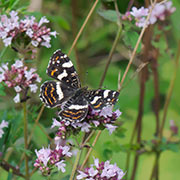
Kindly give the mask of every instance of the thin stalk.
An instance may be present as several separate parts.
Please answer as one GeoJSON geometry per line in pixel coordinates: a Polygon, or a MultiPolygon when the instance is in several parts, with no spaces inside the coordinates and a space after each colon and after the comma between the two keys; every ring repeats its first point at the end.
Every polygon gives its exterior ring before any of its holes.
{"type": "Polygon", "coordinates": [[[159,162],[160,156],[160,152],[157,152],[156,154],[155,161],[153,167],[152,174],[151,172],[150,180],[153,180],[154,175],[156,174],[156,180],[160,179],[159,178],[158,176],[159,172],[158,173],[159,169],[159,162]]]}
{"type": "Polygon", "coordinates": [[[117,33],[114,41],[110,52],[108,58],[105,68],[104,72],[103,73],[102,77],[100,81],[99,87],[102,87],[102,85],[104,81],[106,74],[112,59],[113,54],[117,46],[119,40],[122,33],[122,25],[119,25],[117,33]]]}
{"type": "Polygon", "coordinates": [[[79,163],[80,158],[82,153],[82,148],[80,148],[76,156],[75,162],[73,166],[72,172],[69,180],[73,180],[76,173],[77,167],[79,163]]]}
{"type": "Polygon", "coordinates": [[[140,35],[138,39],[134,49],[132,53],[132,55],[127,66],[122,78],[120,86],[122,87],[122,85],[126,77],[130,67],[133,61],[136,54],[137,49],[140,43],[145,31],[147,27],[147,24],[151,15],[152,11],[153,10],[155,5],[157,1],[158,0],[155,0],[154,3],[153,3],[149,13],[146,19],[145,24],[142,30],[141,31],[140,35]]]}
{"type": "Polygon", "coordinates": [[[18,169],[10,164],[4,160],[1,160],[0,163],[0,167],[8,172],[10,171],[15,175],[19,176],[25,179],[26,178],[25,175],[21,174],[20,169],[18,169]]]}
{"type": "Polygon", "coordinates": [[[28,140],[28,144],[29,144],[31,140],[34,133],[34,131],[35,127],[39,121],[40,118],[44,110],[45,106],[43,104],[38,115],[35,121],[34,127],[33,127],[29,137],[28,140]]]}
{"type": "MultiPolygon", "coordinates": [[[[27,141],[28,141],[27,144],[28,142],[28,147],[29,145],[31,140],[35,129],[35,127],[38,123],[43,111],[45,106],[43,104],[38,115],[35,121],[35,124],[34,124],[30,134],[27,141]]],[[[20,160],[18,165],[20,166],[23,160],[24,160],[25,154],[26,153],[23,153],[20,160]]]]}
{"type": "Polygon", "coordinates": [[[82,32],[84,29],[89,19],[94,11],[97,4],[99,0],[96,0],[93,5],[88,14],[85,20],[78,33],[75,39],[74,40],[72,45],[68,53],[68,55],[70,55],[72,50],[76,44],[79,38],[82,33],[82,32]]]}
{"type": "Polygon", "coordinates": [[[174,87],[176,77],[178,69],[180,54],[180,41],[179,39],[177,53],[175,61],[175,67],[173,76],[171,81],[169,87],[166,98],[165,102],[163,115],[162,122],[161,126],[160,127],[159,138],[162,139],[163,133],[163,131],[164,127],[167,114],[167,112],[170,101],[174,87]]]}
{"type": "MultiPolygon", "coordinates": [[[[137,121],[136,121],[134,126],[132,134],[130,140],[130,144],[129,142],[130,148],[133,143],[134,138],[135,138],[137,126],[138,125],[137,121]]],[[[130,150],[127,154],[126,164],[126,168],[125,168],[127,172],[126,175],[127,178],[128,176],[129,170],[130,158],[131,154],[130,150]]]]}
{"type": "MultiPolygon", "coordinates": [[[[152,62],[151,67],[153,73],[154,87],[154,95],[155,93],[154,97],[155,101],[154,99],[154,109],[156,120],[156,128],[155,135],[158,136],[159,128],[159,106],[160,102],[159,101],[159,83],[158,72],[157,65],[158,67],[157,58],[158,57],[154,58],[152,62]]],[[[155,50],[157,51],[159,50],[155,50]]],[[[157,53],[159,52],[155,52],[157,53]]]]}
{"type": "Polygon", "coordinates": [[[94,130],[92,131],[91,131],[87,138],[85,140],[82,145],[82,147],[88,142],[95,132],[94,130]]]}
{"type": "Polygon", "coordinates": [[[95,138],[92,144],[92,146],[88,151],[84,160],[80,168],[81,171],[85,165],[86,164],[91,153],[96,143],[99,138],[100,134],[101,136],[102,131],[98,131],[98,133],[95,138]]]}
{"type": "Polygon", "coordinates": [[[53,140],[46,132],[43,128],[38,122],[37,125],[46,136],[52,143],[53,140]]]}
{"type": "MultiPolygon", "coordinates": [[[[27,140],[28,132],[27,125],[28,127],[27,116],[27,111],[26,102],[23,102],[23,106],[24,116],[24,120],[23,118],[24,122],[24,138],[25,150],[28,150],[28,144],[27,140]]],[[[24,179],[29,180],[29,172],[28,161],[28,157],[26,153],[25,154],[25,170],[26,178],[24,179]]]]}
{"type": "Polygon", "coordinates": [[[72,172],[69,180],[73,180],[75,176],[78,165],[80,160],[83,148],[83,145],[86,139],[86,133],[85,133],[81,143],[79,147],[80,148],[76,156],[75,162],[73,166],[72,172]]]}

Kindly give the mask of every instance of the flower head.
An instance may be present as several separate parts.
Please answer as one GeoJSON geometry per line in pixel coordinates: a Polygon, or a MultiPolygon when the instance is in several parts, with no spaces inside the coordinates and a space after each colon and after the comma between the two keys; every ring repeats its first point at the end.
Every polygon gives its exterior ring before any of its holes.
{"type": "Polygon", "coordinates": [[[29,88],[32,93],[36,93],[36,92],[38,88],[36,84],[34,84],[41,81],[41,80],[39,76],[36,72],[36,69],[32,68],[29,71],[27,66],[24,66],[23,61],[21,60],[16,60],[16,62],[10,66],[12,67],[10,68],[8,67],[8,63],[4,64],[0,67],[0,82],[4,82],[8,87],[13,88],[14,88],[15,92],[17,92],[17,94],[14,98],[14,102],[16,103],[20,102],[20,92],[21,92],[26,89],[29,88]]]}
{"type": "Polygon", "coordinates": [[[0,125],[0,137],[1,139],[4,133],[3,128],[8,127],[8,123],[9,124],[7,121],[3,120],[0,125]]]}
{"type": "Polygon", "coordinates": [[[160,3],[156,3],[156,4],[152,10],[149,21],[145,24],[146,23],[146,19],[150,10],[152,7],[150,6],[147,8],[142,7],[138,9],[136,7],[132,7],[132,10],[125,13],[125,14],[122,18],[123,20],[127,20],[132,21],[133,18],[135,21],[136,26],[140,27],[144,27],[145,25],[154,24],[159,20],[161,21],[165,20],[166,17],[174,12],[177,9],[174,7],[172,7],[172,1],[166,1],[168,2],[160,3]]]}
{"type": "Polygon", "coordinates": [[[68,151],[71,149],[67,146],[61,146],[58,144],[57,144],[55,149],[50,149],[50,147],[46,148],[43,147],[43,148],[39,150],[40,151],[35,150],[37,156],[36,163],[35,161],[34,166],[39,168],[41,172],[45,175],[49,175],[51,171],[54,167],[56,167],[64,173],[65,171],[65,167],[66,165],[64,159],[66,157],[71,157],[72,153],[68,151]]]}
{"type": "Polygon", "coordinates": [[[53,119],[53,123],[51,127],[51,128],[58,127],[58,131],[56,135],[62,138],[64,138],[70,134],[73,133],[75,134],[80,131],[84,132],[88,132],[91,130],[101,128],[106,128],[109,132],[110,134],[118,127],[114,125],[114,124],[117,119],[121,114],[122,113],[118,110],[114,111],[112,110],[112,106],[106,106],[100,111],[101,110],[96,111],[92,109],[89,106],[89,110],[87,115],[85,119],[81,122],[70,122],[62,119],[59,121],[54,118],[53,119]]]}
{"type": "MultiPolygon", "coordinates": [[[[55,31],[51,32],[51,29],[45,26],[44,24],[49,22],[45,16],[41,18],[39,22],[37,22],[34,16],[25,16],[24,18],[20,19],[17,12],[12,10],[9,14],[9,16],[5,15],[1,15],[0,18],[1,19],[0,26],[0,38],[2,39],[5,46],[8,46],[12,44],[14,40],[20,38],[22,44],[23,43],[29,45],[30,43],[33,47],[37,47],[44,46],[48,48],[52,47],[51,46],[50,42],[53,35],[55,38],[57,33],[55,31]]],[[[32,48],[28,48],[31,50],[32,52],[32,48]]]]}
{"type": "Polygon", "coordinates": [[[82,171],[78,171],[79,173],[76,178],[78,180],[96,179],[111,180],[121,180],[125,174],[116,164],[110,164],[110,161],[102,162],[100,164],[98,159],[94,159],[94,164],[91,164],[90,167],[86,168],[82,171]]]}

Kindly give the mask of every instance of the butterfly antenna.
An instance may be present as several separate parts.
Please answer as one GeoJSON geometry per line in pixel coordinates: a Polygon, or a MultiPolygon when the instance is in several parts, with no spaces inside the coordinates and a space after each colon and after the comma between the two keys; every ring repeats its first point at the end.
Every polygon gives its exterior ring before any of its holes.
{"type": "Polygon", "coordinates": [[[88,71],[86,71],[84,82],[84,84],[88,84],[87,83],[88,71]]]}
{"type": "Polygon", "coordinates": [[[122,91],[121,90],[121,71],[119,71],[118,78],[118,92],[122,91]]]}

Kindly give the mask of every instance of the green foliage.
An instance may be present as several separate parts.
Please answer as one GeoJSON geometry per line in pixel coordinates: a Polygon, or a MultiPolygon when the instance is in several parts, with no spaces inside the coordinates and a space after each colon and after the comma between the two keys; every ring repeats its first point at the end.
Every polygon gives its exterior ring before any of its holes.
{"type": "MultiPolygon", "coordinates": [[[[132,48],[133,49],[134,49],[137,41],[139,37],[139,34],[137,32],[133,31],[126,31],[125,30],[123,39],[125,44],[125,45],[132,48]]],[[[139,46],[138,45],[137,53],[140,53],[141,51],[141,42],[139,46]]]]}
{"type": "Polygon", "coordinates": [[[113,22],[117,22],[118,21],[117,12],[114,10],[100,10],[99,9],[98,14],[104,18],[105,19],[113,22]]]}
{"type": "MultiPolygon", "coordinates": [[[[180,91],[179,79],[180,75],[178,71],[175,84],[168,108],[162,141],[155,137],[156,121],[154,106],[155,99],[154,78],[151,61],[154,57],[154,51],[158,51],[157,65],[158,83],[160,100],[159,115],[160,125],[164,111],[164,104],[169,85],[172,79],[175,66],[175,59],[177,52],[177,48],[180,37],[180,4],[179,0],[174,0],[173,3],[177,10],[170,16],[166,20],[152,26],[151,46],[147,58],[148,62],[147,67],[147,77],[144,77],[145,85],[145,91],[143,102],[143,111],[139,112],[140,97],[143,96],[140,92],[142,83],[141,79],[142,73],[135,73],[140,65],[144,51],[144,38],[141,42],[137,50],[136,57],[137,62],[134,61],[129,70],[119,96],[119,100],[115,106],[115,109],[119,108],[123,112],[121,117],[118,122],[116,131],[111,135],[102,127],[98,128],[103,132],[95,147],[92,146],[93,138],[87,143],[84,153],[81,158],[80,164],[89,148],[93,148],[93,156],[105,160],[109,159],[117,163],[125,172],[127,153],[129,152],[133,158],[137,152],[143,152],[139,159],[139,164],[136,179],[141,180],[148,176],[154,163],[154,155],[158,152],[162,153],[159,161],[160,167],[160,179],[166,180],[179,178],[179,151],[180,147],[179,142],[179,135],[173,136],[169,126],[169,120],[173,119],[178,127],[179,125],[180,91]],[[133,143],[130,143],[134,126],[140,113],[143,113],[142,122],[141,143],[137,143],[137,131],[135,134],[133,143]]],[[[2,158],[6,158],[11,165],[15,166],[20,162],[23,153],[29,156],[29,165],[30,173],[33,169],[33,164],[35,160],[35,155],[34,150],[44,147],[48,147],[48,144],[55,145],[48,139],[47,135],[54,139],[56,131],[50,128],[52,122],[52,118],[55,117],[59,109],[49,109],[45,108],[37,124],[35,123],[42,105],[38,97],[39,91],[34,97],[29,92],[30,98],[27,102],[28,138],[33,134],[27,151],[24,147],[24,135],[23,112],[21,105],[15,105],[12,99],[14,95],[10,94],[6,88],[0,82],[0,121],[5,120],[9,122],[8,128],[4,128],[4,134],[0,141],[0,151],[2,154],[2,158]]],[[[42,8],[42,12],[28,12],[29,1],[19,0],[0,0],[1,14],[7,14],[12,10],[16,10],[23,15],[31,15],[39,19],[45,15],[50,21],[49,27],[58,32],[58,38],[52,41],[52,45],[51,49],[41,48],[36,59],[26,59],[27,66],[37,68],[43,82],[47,80],[52,79],[46,75],[46,69],[50,57],[54,51],[59,48],[68,53],[76,34],[81,27],[92,3],[82,1],[71,1],[50,1],[44,0],[42,8]]],[[[114,0],[103,0],[98,5],[97,9],[90,18],[73,51],[70,56],[74,64],[80,64],[80,72],[83,77],[83,85],[88,85],[92,89],[97,89],[103,73],[116,34],[118,17],[114,7],[114,0]],[[88,75],[86,76],[86,71],[88,71],[88,75]]],[[[121,38],[114,53],[103,84],[103,88],[116,90],[118,85],[118,74],[121,73],[122,78],[140,33],[141,29],[134,26],[134,22],[123,22],[123,33],[121,38]],[[122,46],[127,48],[122,50],[122,46]]],[[[1,42],[0,51],[0,59],[1,63],[6,62],[13,63],[15,59],[20,58],[19,54],[9,47],[5,48],[1,42]]],[[[72,164],[67,162],[67,173],[61,174],[55,170],[49,178],[54,179],[69,180],[72,169],[72,164]]],[[[72,149],[79,146],[84,133],[71,135],[72,145],[72,149]]],[[[0,168],[0,179],[14,179],[11,169],[9,173],[0,168]]],[[[118,1],[118,5],[121,13],[126,11],[129,2],[125,1],[118,1]]],[[[32,180],[41,179],[46,179],[36,171],[32,176],[32,180]]],[[[25,169],[24,160],[20,165],[20,170],[24,175],[25,169]]],[[[129,166],[129,175],[132,171],[133,165],[133,159],[132,157],[129,166]]],[[[139,0],[134,2],[139,5],[144,5],[144,1],[139,0]]],[[[92,161],[91,157],[88,163],[92,161]]]]}

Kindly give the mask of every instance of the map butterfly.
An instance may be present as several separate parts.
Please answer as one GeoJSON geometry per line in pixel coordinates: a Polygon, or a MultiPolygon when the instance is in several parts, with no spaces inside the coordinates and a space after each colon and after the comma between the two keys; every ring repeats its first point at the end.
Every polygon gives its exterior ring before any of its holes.
{"type": "Polygon", "coordinates": [[[47,81],[42,84],[40,88],[40,98],[44,103],[46,107],[53,108],[61,105],[61,111],[59,112],[59,116],[64,119],[70,121],[74,121],[78,122],[83,120],[86,116],[88,111],[88,106],[95,110],[99,110],[106,106],[115,104],[117,100],[119,94],[117,91],[100,89],[96,90],[88,90],[87,87],[81,87],[80,81],[77,73],[71,61],[66,54],[65,54],[60,50],[56,50],[50,60],[46,73],[57,81],[47,81]]]}

